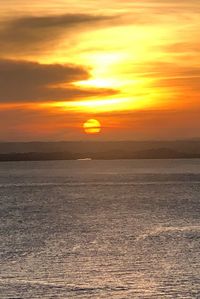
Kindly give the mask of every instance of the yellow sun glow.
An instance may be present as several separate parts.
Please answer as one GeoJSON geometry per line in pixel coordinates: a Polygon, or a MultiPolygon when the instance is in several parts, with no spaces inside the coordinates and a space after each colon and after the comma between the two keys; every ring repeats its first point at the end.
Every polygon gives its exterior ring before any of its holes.
{"type": "Polygon", "coordinates": [[[84,130],[86,134],[95,134],[100,133],[101,129],[101,125],[99,121],[95,119],[90,119],[86,121],[83,125],[84,130]]]}

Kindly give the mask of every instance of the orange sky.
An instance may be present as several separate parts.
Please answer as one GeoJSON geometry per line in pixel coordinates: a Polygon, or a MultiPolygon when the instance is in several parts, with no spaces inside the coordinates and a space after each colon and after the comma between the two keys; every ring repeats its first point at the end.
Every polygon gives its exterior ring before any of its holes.
{"type": "Polygon", "coordinates": [[[200,127],[199,113],[200,109],[200,47],[199,42],[200,20],[200,0],[138,0],[134,1],[60,0],[2,0],[0,15],[0,141],[20,140],[130,140],[153,139],[177,139],[199,137],[200,127]],[[102,130],[98,135],[86,135],[83,131],[82,124],[88,119],[96,119],[101,122],[102,130]]]}

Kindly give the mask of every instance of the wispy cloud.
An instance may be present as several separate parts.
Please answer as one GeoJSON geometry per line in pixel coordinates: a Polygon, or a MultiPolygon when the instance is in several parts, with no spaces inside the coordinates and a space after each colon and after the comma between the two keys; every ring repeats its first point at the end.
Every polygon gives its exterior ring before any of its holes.
{"type": "Polygon", "coordinates": [[[20,52],[24,53],[28,52],[33,53],[36,51],[43,51],[47,47],[55,45],[55,41],[57,41],[61,38],[63,34],[67,37],[75,31],[81,30],[80,31],[88,30],[93,28],[92,24],[102,24],[106,22],[111,21],[117,17],[111,16],[100,15],[82,14],[65,14],[63,15],[55,15],[33,16],[29,15],[9,20],[0,24],[0,54],[3,55],[7,52],[7,54],[12,53],[20,52]]]}

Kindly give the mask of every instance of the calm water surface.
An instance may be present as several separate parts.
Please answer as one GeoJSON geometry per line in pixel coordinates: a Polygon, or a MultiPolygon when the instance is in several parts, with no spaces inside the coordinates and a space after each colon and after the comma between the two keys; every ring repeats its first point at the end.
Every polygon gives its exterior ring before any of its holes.
{"type": "Polygon", "coordinates": [[[89,298],[94,299],[157,298],[200,298],[200,160],[121,160],[116,161],[67,161],[0,163],[0,228],[0,299],[13,298],[22,299],[89,298]]]}

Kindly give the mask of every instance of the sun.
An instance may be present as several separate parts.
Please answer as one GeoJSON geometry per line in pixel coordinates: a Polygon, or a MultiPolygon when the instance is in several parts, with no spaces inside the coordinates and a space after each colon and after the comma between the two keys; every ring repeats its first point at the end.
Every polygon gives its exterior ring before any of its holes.
{"type": "Polygon", "coordinates": [[[83,124],[83,128],[86,134],[97,134],[101,132],[101,125],[99,121],[95,119],[89,119],[83,124]]]}

